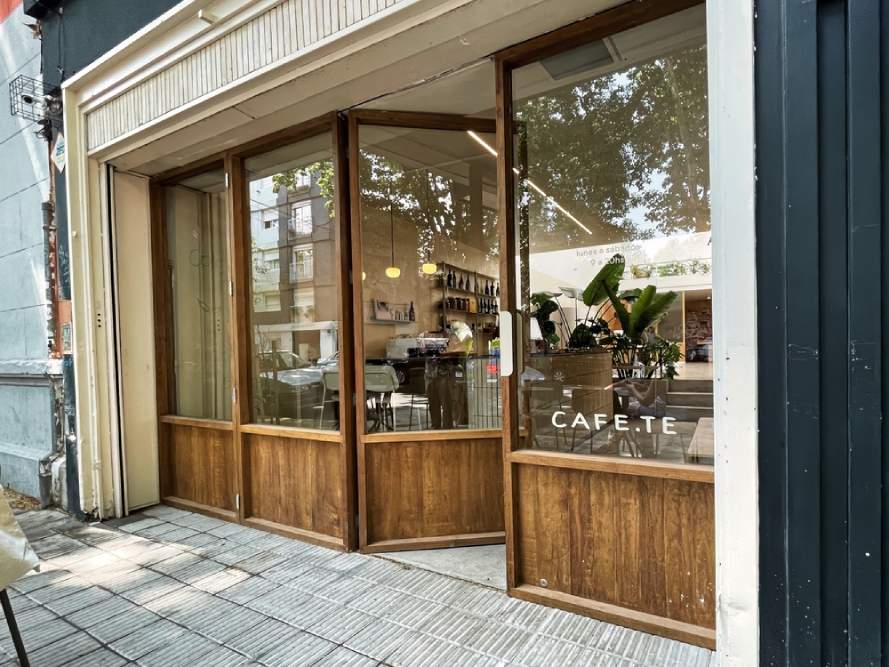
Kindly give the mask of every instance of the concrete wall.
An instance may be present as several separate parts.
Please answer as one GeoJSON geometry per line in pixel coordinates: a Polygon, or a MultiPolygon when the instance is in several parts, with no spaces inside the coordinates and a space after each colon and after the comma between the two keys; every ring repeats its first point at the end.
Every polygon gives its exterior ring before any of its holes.
{"type": "Polygon", "coordinates": [[[47,322],[49,307],[44,261],[44,236],[41,204],[49,197],[49,178],[46,142],[34,134],[39,126],[9,114],[9,81],[21,74],[40,79],[40,43],[24,24],[34,22],[24,16],[20,2],[0,3],[0,161],[0,482],[32,496],[39,496],[38,462],[53,451],[55,422],[54,417],[55,386],[60,380],[60,365],[48,358],[47,322]],[[10,4],[12,13],[2,16],[10,4]]]}

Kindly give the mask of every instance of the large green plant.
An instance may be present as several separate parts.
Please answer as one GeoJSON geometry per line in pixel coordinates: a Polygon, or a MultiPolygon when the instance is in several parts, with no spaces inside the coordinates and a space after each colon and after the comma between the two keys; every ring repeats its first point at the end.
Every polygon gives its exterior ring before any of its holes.
{"type": "Polygon", "coordinates": [[[620,377],[629,377],[637,373],[649,378],[659,373],[671,378],[675,373],[674,363],[680,358],[678,345],[654,334],[653,329],[667,313],[677,297],[677,293],[672,291],[659,293],[653,284],[641,289],[620,291],[620,280],[624,271],[625,261],[622,255],[616,254],[602,267],[583,292],[583,302],[589,308],[584,322],[577,325],[572,333],[570,345],[574,347],[590,347],[599,344],[611,350],[614,364],[620,377]],[[620,325],[621,331],[612,331],[603,314],[610,305],[620,325]],[[596,314],[590,317],[593,307],[598,307],[596,314]]]}

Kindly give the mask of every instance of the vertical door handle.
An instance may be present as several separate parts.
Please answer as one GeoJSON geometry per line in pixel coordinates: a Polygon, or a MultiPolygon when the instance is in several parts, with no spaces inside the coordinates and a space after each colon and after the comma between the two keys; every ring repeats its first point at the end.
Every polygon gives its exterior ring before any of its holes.
{"type": "Polygon", "coordinates": [[[510,311],[501,310],[499,315],[500,323],[500,369],[502,377],[508,377],[512,375],[514,366],[514,353],[513,355],[514,343],[513,318],[510,311]]]}

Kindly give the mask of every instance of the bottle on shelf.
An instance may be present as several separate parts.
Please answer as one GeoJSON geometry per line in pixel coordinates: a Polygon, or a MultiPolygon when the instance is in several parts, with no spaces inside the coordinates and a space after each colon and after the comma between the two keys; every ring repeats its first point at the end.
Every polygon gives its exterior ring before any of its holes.
{"type": "Polygon", "coordinates": [[[495,296],[499,298],[500,294],[500,290],[499,281],[496,285],[496,291],[495,296]]]}
{"type": "Polygon", "coordinates": [[[416,317],[414,305],[413,301],[411,301],[408,313],[408,320],[412,322],[415,321],[416,317]]]}
{"type": "Polygon", "coordinates": [[[464,283],[462,273],[459,278],[458,287],[458,289],[463,290],[464,288],[464,283]]]}

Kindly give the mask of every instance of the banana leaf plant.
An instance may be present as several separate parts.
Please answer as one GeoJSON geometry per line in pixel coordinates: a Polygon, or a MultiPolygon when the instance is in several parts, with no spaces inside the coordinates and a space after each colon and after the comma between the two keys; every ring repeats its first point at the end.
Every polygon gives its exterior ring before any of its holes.
{"type": "Polygon", "coordinates": [[[678,295],[673,291],[658,293],[654,285],[620,292],[620,281],[626,267],[623,255],[615,254],[600,270],[583,292],[583,302],[588,308],[586,318],[573,329],[568,347],[605,347],[611,351],[613,364],[620,377],[652,377],[656,375],[671,377],[675,376],[675,364],[680,357],[678,344],[661,338],[654,333],[654,329],[667,313],[678,295]],[[613,330],[604,316],[609,306],[620,325],[620,330],[613,330]],[[593,307],[597,307],[596,313],[591,316],[593,307]]]}

